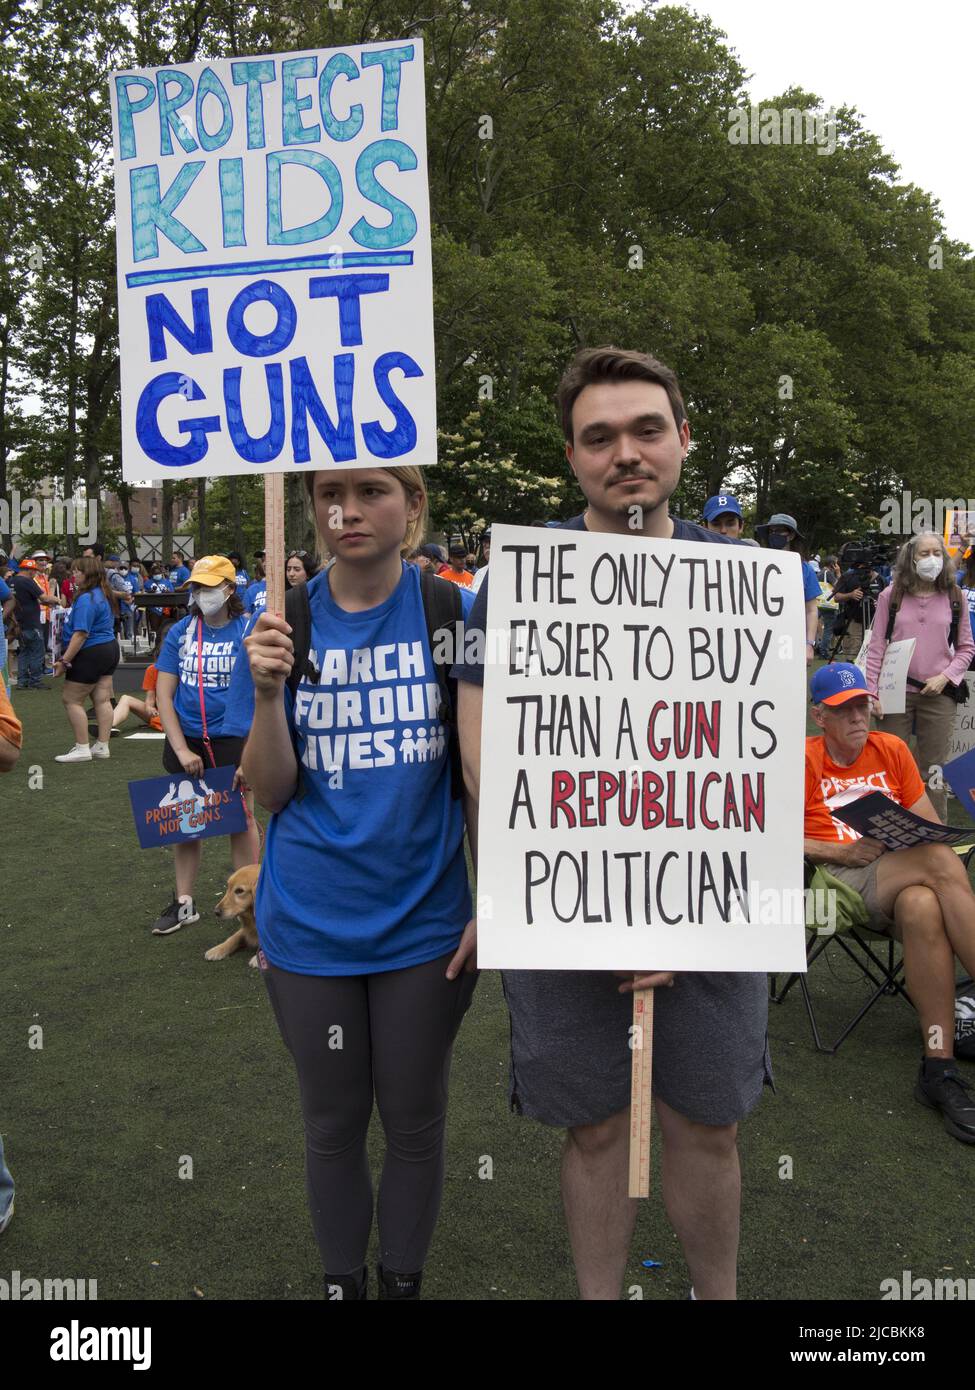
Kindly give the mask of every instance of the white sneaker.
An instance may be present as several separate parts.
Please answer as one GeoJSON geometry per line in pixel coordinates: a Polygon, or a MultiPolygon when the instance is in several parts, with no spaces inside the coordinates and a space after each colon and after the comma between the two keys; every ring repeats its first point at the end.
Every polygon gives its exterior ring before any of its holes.
{"type": "Polygon", "coordinates": [[[54,760],[63,763],[71,762],[92,761],[92,753],[89,746],[76,744],[69,752],[63,755],[57,755],[54,760]]]}
{"type": "Polygon", "coordinates": [[[91,746],[91,755],[93,759],[108,759],[110,756],[110,750],[107,744],[96,740],[91,746]]]}
{"type": "Polygon", "coordinates": [[[12,1197],[6,1213],[0,1220],[0,1234],[3,1234],[12,1220],[14,1213],[14,1198],[12,1197]]]}

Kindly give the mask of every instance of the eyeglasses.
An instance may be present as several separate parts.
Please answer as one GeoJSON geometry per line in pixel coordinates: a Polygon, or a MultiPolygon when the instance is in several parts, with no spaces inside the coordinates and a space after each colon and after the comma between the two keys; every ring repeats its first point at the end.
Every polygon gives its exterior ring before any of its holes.
{"type": "Polygon", "coordinates": [[[304,550],[294,550],[288,553],[287,559],[297,558],[303,561],[310,558],[309,553],[304,550]]]}

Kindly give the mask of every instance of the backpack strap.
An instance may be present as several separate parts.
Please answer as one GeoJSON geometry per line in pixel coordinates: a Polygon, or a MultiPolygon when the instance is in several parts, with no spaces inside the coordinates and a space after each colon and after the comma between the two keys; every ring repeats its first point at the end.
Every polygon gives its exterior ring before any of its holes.
{"type": "Polygon", "coordinates": [[[888,645],[891,642],[895,623],[902,595],[901,589],[896,585],[892,585],[892,590],[889,604],[888,619],[885,637],[885,641],[888,645]]]}
{"type": "Polygon", "coordinates": [[[957,648],[957,642],[959,625],[961,610],[961,602],[959,597],[952,597],[951,602],[951,611],[952,615],[949,630],[948,640],[949,644],[953,650],[957,648]]]}
{"type": "Polygon", "coordinates": [[[451,787],[452,799],[459,799],[464,789],[459,740],[456,719],[456,691],[451,689],[456,683],[449,680],[449,667],[453,663],[458,625],[463,623],[463,611],[459,587],[451,581],[440,578],[425,570],[420,572],[420,583],[430,649],[433,657],[440,698],[439,720],[448,727],[451,787]],[[438,649],[445,646],[450,659],[438,661],[436,656],[438,649]]]}
{"type": "MultiPolygon", "coordinates": [[[[317,683],[320,674],[310,658],[311,644],[311,623],[310,602],[306,583],[300,583],[285,592],[285,619],[291,627],[295,661],[286,683],[291,692],[293,709],[300,680],[305,676],[317,683]]],[[[297,770],[297,783],[295,799],[301,801],[306,790],[295,728],[292,718],[290,732],[296,758],[297,770]]]]}
{"type": "Polygon", "coordinates": [[[319,673],[310,661],[311,631],[310,602],[306,583],[301,583],[286,591],[285,598],[285,619],[292,628],[292,639],[295,656],[294,664],[286,682],[294,699],[301,680],[305,675],[317,682],[319,673]]]}

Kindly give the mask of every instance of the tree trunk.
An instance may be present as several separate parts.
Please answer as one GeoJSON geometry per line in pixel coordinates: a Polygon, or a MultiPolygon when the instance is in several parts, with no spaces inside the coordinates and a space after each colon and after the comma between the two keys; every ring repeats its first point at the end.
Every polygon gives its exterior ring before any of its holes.
{"type": "Polygon", "coordinates": [[[200,477],[197,481],[197,492],[196,503],[199,552],[201,556],[209,553],[209,543],[206,504],[206,477],[200,477]]]}
{"type": "Polygon", "coordinates": [[[139,557],[134,536],[130,503],[132,491],[131,485],[120,484],[117,490],[123,517],[127,548],[130,561],[137,561],[139,557]]]}
{"type": "Polygon", "coordinates": [[[68,337],[66,345],[68,360],[67,401],[67,413],[66,436],[62,469],[65,500],[73,495],[75,481],[75,464],[77,448],[77,349],[79,298],[80,293],[78,264],[80,255],[79,239],[76,231],[72,243],[71,280],[71,293],[68,337]]]}
{"type": "Polygon", "coordinates": [[[233,548],[243,556],[245,544],[239,497],[239,490],[236,476],[229,476],[228,481],[228,493],[233,531],[233,548]]]}
{"type": "Polygon", "coordinates": [[[173,490],[174,484],[172,480],[164,480],[162,484],[162,502],[161,557],[163,564],[168,566],[173,555],[173,490]]]}
{"type": "Polygon", "coordinates": [[[306,491],[303,474],[293,473],[286,476],[285,483],[285,539],[286,549],[310,549],[308,537],[309,526],[305,504],[306,491]]]}
{"type": "MultiPolygon", "coordinates": [[[[6,321],[0,336],[0,497],[6,497],[8,490],[8,457],[9,447],[7,417],[7,400],[9,376],[9,321],[6,321]]],[[[8,532],[0,534],[0,545],[8,554],[12,548],[12,534],[8,532]]],[[[11,529],[13,524],[11,518],[10,523],[11,529]]]]}

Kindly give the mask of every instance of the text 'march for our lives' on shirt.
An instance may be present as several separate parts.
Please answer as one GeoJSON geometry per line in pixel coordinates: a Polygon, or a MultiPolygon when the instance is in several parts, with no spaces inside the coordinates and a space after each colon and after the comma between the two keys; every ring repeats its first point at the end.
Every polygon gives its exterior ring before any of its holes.
{"type": "MultiPolygon", "coordinates": [[[[301,791],[271,818],[255,909],[263,947],[272,964],[298,973],[342,975],[404,968],[437,958],[455,949],[472,910],[464,849],[464,819],[461,799],[452,797],[447,725],[440,719],[440,696],[417,568],[403,563],[399,584],[385,602],[363,612],[347,612],[332,599],[327,570],[309,580],[310,650],[294,700],[284,688],[285,711],[301,765],[301,791]]],[[[253,684],[246,658],[235,668],[224,730],[240,735],[250,729],[254,708],[253,684]]],[[[474,598],[461,591],[461,614],[467,616],[474,598]]]]}

